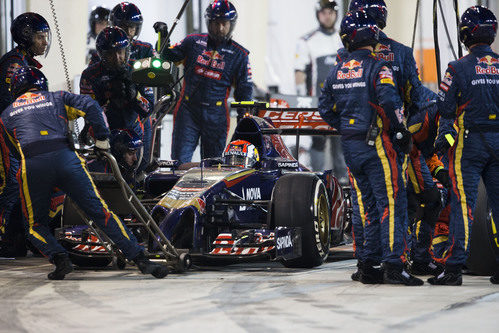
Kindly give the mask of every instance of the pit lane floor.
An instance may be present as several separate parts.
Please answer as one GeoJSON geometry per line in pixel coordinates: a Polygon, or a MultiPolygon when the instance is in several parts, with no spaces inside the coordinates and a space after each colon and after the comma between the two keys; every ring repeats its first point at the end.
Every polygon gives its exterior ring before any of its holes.
{"type": "Polygon", "coordinates": [[[421,287],[407,287],[378,285],[370,286],[351,281],[349,276],[356,268],[351,252],[334,252],[326,264],[313,270],[286,269],[278,263],[261,263],[197,269],[181,275],[173,274],[162,280],[139,274],[135,267],[127,266],[126,270],[77,270],[62,281],[50,281],[45,277],[53,267],[43,258],[0,259],[0,332],[89,332],[93,330],[112,332],[264,332],[291,331],[295,332],[340,330],[346,332],[408,332],[412,331],[445,332],[496,332],[499,325],[499,286],[491,284],[487,277],[465,275],[462,287],[438,287],[427,284],[421,287]]]}

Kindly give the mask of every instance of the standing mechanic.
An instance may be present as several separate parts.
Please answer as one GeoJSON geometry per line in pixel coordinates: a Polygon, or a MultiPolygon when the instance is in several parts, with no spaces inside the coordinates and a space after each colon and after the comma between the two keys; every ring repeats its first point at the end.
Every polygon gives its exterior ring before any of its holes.
{"type": "Polygon", "coordinates": [[[178,62],[182,61],[185,67],[184,81],[181,95],[174,112],[174,125],[172,141],[172,158],[184,163],[190,162],[200,137],[201,139],[201,158],[220,157],[224,150],[230,122],[227,101],[232,85],[235,85],[234,97],[236,101],[247,101],[252,99],[252,86],[251,71],[248,57],[249,51],[231,39],[238,15],[236,9],[232,3],[227,0],[216,0],[206,8],[205,16],[209,34],[195,34],[189,35],[178,44],[166,49],[161,56],[168,60],[178,62]]]}
{"type": "MultiPolygon", "coordinates": [[[[141,30],[143,22],[143,18],[140,10],[135,4],[128,2],[121,2],[114,7],[111,12],[110,19],[112,25],[122,28],[128,36],[130,43],[130,61],[133,62],[136,60],[151,57],[158,56],[151,44],[138,40],[141,30]]],[[[150,158],[151,150],[150,152],[152,137],[152,120],[149,116],[140,118],[143,129],[144,157],[138,171],[144,170],[150,158]]],[[[152,110],[154,103],[154,96],[152,88],[145,86],[146,94],[143,96],[148,99],[152,110]]]]}
{"type": "MultiPolygon", "coordinates": [[[[0,59],[0,113],[13,102],[12,96],[9,91],[9,87],[12,76],[21,66],[34,66],[38,68],[43,67],[35,58],[36,56],[47,55],[50,47],[51,37],[50,28],[46,20],[38,13],[26,12],[15,18],[11,25],[11,36],[18,45],[0,59]]],[[[19,168],[19,162],[14,155],[10,154],[5,144],[0,144],[0,235],[4,234],[2,241],[2,253],[7,256],[24,256],[26,251],[24,244],[18,250],[15,244],[16,233],[23,233],[19,227],[23,224],[20,220],[21,215],[15,207],[19,206],[19,187],[16,175],[19,168]]]]}
{"type": "Polygon", "coordinates": [[[404,269],[402,258],[405,248],[405,236],[407,225],[407,200],[401,163],[394,146],[406,153],[410,150],[411,142],[410,132],[405,127],[404,111],[402,101],[398,95],[389,63],[376,57],[372,52],[379,40],[379,30],[375,21],[363,11],[355,11],[342,20],[340,35],[343,43],[350,54],[335,65],[326,81],[319,100],[319,111],[324,120],[340,132],[347,166],[358,187],[358,192],[364,203],[366,215],[371,219],[364,229],[363,267],[360,280],[364,283],[379,283],[413,285],[422,285],[423,281],[407,273],[404,269]],[[384,264],[384,274],[374,268],[381,260],[384,264]],[[380,248],[382,255],[380,259],[380,248]]]}
{"type": "Polygon", "coordinates": [[[90,65],[83,71],[80,82],[80,90],[81,94],[87,94],[93,96],[104,109],[111,129],[128,129],[132,130],[143,138],[143,128],[140,119],[148,116],[152,109],[151,103],[144,97],[148,92],[144,88],[133,83],[130,78],[130,73],[132,69],[128,61],[130,53],[130,43],[127,34],[120,27],[107,27],[101,32],[97,38],[96,45],[100,58],[98,62],[90,65]]]}
{"type": "MultiPolygon", "coordinates": [[[[496,227],[499,220],[499,140],[499,57],[490,47],[496,37],[497,27],[497,20],[493,13],[485,7],[475,6],[469,8],[463,13],[459,27],[459,38],[469,51],[468,55],[456,61],[451,62],[440,85],[438,107],[441,115],[435,147],[441,152],[448,154],[450,176],[452,181],[451,198],[451,209],[447,250],[444,254],[445,272],[428,280],[433,285],[462,285],[461,269],[468,256],[479,180],[483,178],[496,227]],[[457,131],[453,126],[457,124],[457,131]]],[[[499,284],[499,258],[498,256],[497,269],[491,279],[492,283],[499,284]]]]}
{"type": "MultiPolygon", "coordinates": [[[[414,59],[412,49],[387,37],[381,30],[379,41],[374,50],[377,57],[390,63],[394,73],[396,86],[400,96],[404,103],[405,110],[409,112],[409,118],[418,113],[434,107],[436,96],[433,92],[423,86],[420,80],[416,63],[414,59]]],[[[412,220],[417,207],[424,206],[424,223],[415,228],[416,232],[414,245],[419,249],[429,248],[430,239],[429,235],[440,211],[440,193],[433,179],[431,172],[425,162],[425,158],[415,145],[410,152],[408,166],[409,184],[407,189],[410,209],[411,224],[416,221],[412,220]]],[[[375,21],[379,29],[384,29],[387,21],[388,10],[384,0],[352,0],[349,7],[349,11],[363,10],[375,21]]],[[[411,268],[415,273],[428,274],[438,273],[440,268],[433,263],[428,251],[413,251],[414,256],[411,268]]],[[[444,178],[447,170],[441,168],[437,170],[437,178],[444,178]]],[[[362,236],[359,231],[356,235],[358,247],[362,247],[362,236]]],[[[338,52],[338,58],[345,57],[347,52],[343,49],[338,52]]],[[[354,225],[360,225],[359,219],[354,219],[354,225]]],[[[359,206],[354,205],[354,214],[359,206]]],[[[356,198],[352,203],[356,203],[360,199],[356,198]]],[[[351,192],[355,196],[355,191],[351,192]]]]}
{"type": "Polygon", "coordinates": [[[65,249],[59,244],[48,228],[48,213],[51,191],[54,186],[59,187],[80,206],[90,219],[94,221],[119,247],[128,259],[135,261],[142,273],[152,274],[158,278],[163,278],[168,272],[166,267],[149,261],[133,235],[118,217],[109,209],[99,194],[86,168],[84,160],[71,148],[68,139],[68,121],[84,116],[92,126],[96,140],[95,145],[97,155],[109,149],[109,131],[102,109],[88,96],[81,96],[61,91],[52,93],[48,91],[48,83],[42,72],[33,67],[22,67],[12,76],[10,88],[14,101],[1,115],[2,135],[21,162],[20,171],[18,175],[23,212],[28,236],[31,241],[56,267],[54,271],[48,274],[48,279],[61,280],[74,269],[65,249]]]}
{"type": "MultiPolygon", "coordinates": [[[[319,27],[313,31],[300,38],[297,44],[295,60],[295,81],[298,95],[302,95],[317,96],[320,92],[324,82],[332,66],[334,65],[337,52],[342,46],[341,40],[335,28],[338,12],[338,6],[336,1],[328,0],[321,0],[316,3],[316,17],[319,23],[319,27]]],[[[333,170],[334,174],[342,183],[346,182],[346,168],[343,155],[341,148],[341,141],[339,137],[331,137],[333,170]]],[[[313,170],[324,170],[326,138],[318,136],[313,136],[310,154],[311,158],[311,166],[313,170]]]]}

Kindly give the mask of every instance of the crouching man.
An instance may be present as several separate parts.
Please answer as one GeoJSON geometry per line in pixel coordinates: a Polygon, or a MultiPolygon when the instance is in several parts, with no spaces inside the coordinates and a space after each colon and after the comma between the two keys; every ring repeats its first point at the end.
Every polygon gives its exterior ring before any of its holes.
{"type": "Polygon", "coordinates": [[[168,272],[167,267],[150,261],[145,257],[143,248],[139,246],[134,236],[117,216],[110,210],[99,194],[86,168],[84,160],[70,147],[67,137],[69,120],[82,116],[92,125],[96,139],[96,154],[109,150],[109,131],[103,111],[90,96],[81,96],[62,91],[48,92],[47,79],[41,71],[33,67],[22,67],[12,76],[10,87],[14,102],[2,112],[0,124],[3,136],[11,151],[18,156],[20,167],[18,178],[26,231],[28,238],[57,268],[47,276],[52,280],[61,280],[73,270],[72,264],[65,250],[56,240],[48,228],[48,212],[52,188],[57,187],[63,190],[117,245],[128,259],[133,260],[143,274],[151,274],[159,279],[165,277],[168,272]]]}

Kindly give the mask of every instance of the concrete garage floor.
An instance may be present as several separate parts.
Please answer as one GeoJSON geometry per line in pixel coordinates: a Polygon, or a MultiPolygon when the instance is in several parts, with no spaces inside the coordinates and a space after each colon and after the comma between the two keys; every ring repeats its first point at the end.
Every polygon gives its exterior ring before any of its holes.
{"type": "Polygon", "coordinates": [[[0,259],[0,332],[88,332],[94,330],[110,332],[230,332],[325,331],[340,330],[346,332],[426,331],[431,332],[496,332],[499,325],[499,286],[490,284],[487,277],[464,275],[464,285],[460,287],[436,287],[426,284],[421,287],[369,286],[350,281],[350,274],[355,270],[355,261],[351,259],[351,253],[334,253],[325,265],[311,270],[286,269],[277,263],[262,263],[198,269],[182,275],[170,275],[162,281],[139,274],[135,268],[129,266],[124,270],[78,270],[62,281],[48,281],[45,276],[52,268],[44,258],[0,259]]]}

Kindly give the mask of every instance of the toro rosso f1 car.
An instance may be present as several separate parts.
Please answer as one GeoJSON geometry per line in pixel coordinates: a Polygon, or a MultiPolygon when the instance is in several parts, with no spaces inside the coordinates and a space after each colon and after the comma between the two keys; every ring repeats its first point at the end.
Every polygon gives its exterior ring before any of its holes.
{"type": "MultiPolygon", "coordinates": [[[[260,159],[252,168],[224,165],[222,159],[205,159],[196,167],[180,173],[178,181],[160,200],[153,209],[151,214],[165,235],[177,249],[187,249],[195,262],[238,261],[268,259],[281,261],[286,267],[312,267],[322,264],[328,255],[330,246],[338,245],[342,241],[346,206],[342,188],[330,171],[310,172],[295,159],[282,141],[281,134],[335,134],[334,130],[327,126],[316,112],[279,112],[266,108],[257,114],[264,117],[246,115],[239,121],[231,141],[244,140],[252,144],[258,149],[260,159]]],[[[164,179],[171,179],[171,172],[157,172],[150,175],[146,183],[149,188],[154,187],[164,179]]]]}

